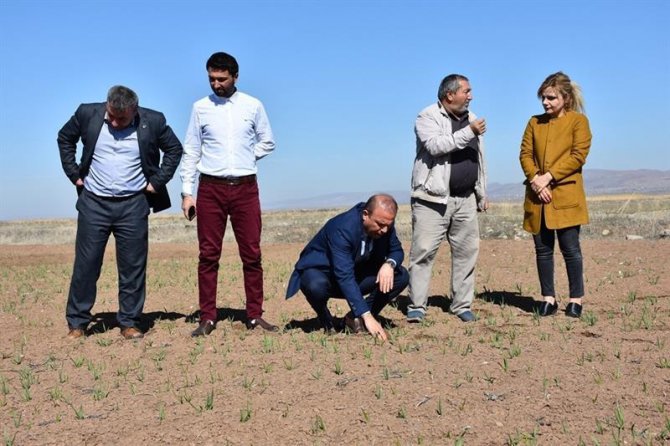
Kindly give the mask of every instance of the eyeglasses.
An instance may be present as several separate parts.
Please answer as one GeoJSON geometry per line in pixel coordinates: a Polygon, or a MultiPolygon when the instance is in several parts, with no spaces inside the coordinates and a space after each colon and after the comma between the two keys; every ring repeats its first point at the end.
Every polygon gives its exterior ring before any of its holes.
{"type": "Polygon", "coordinates": [[[549,100],[551,101],[557,99],[557,96],[542,95],[541,98],[543,100],[549,100]]]}

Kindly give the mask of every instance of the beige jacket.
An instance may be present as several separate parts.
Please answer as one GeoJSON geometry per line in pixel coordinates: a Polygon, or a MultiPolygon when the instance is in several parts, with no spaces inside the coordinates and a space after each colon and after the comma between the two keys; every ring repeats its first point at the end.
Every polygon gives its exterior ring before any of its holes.
{"type": "MultiPolygon", "coordinates": [[[[465,148],[472,139],[477,137],[469,126],[452,133],[451,121],[442,105],[438,102],[427,107],[420,112],[415,122],[416,146],[416,156],[413,168],[411,185],[412,189],[411,197],[438,203],[446,203],[449,196],[449,185],[451,169],[450,159],[453,152],[465,148]]],[[[484,158],[484,145],[483,138],[479,136],[478,178],[475,187],[475,193],[479,210],[483,209],[486,198],[486,168],[484,158]]],[[[471,123],[476,117],[471,111],[468,118],[471,123]]]]}

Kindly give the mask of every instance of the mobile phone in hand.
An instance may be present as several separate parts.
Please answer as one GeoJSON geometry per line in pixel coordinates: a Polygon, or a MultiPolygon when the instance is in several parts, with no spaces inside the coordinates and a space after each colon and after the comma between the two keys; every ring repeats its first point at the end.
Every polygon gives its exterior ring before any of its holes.
{"type": "Polygon", "coordinates": [[[196,210],[195,206],[190,206],[188,210],[188,220],[191,221],[196,217],[196,210]]]}

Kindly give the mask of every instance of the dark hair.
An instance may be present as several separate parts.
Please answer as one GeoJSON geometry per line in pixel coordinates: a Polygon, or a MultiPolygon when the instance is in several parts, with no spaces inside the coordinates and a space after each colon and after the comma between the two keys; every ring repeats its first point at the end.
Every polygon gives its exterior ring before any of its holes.
{"type": "Polygon", "coordinates": [[[447,95],[447,93],[454,93],[458,91],[460,87],[460,81],[469,81],[467,77],[459,74],[450,74],[443,79],[440,84],[438,91],[438,99],[440,100],[444,99],[447,95]]]}
{"type": "Polygon", "coordinates": [[[365,210],[370,214],[379,206],[386,210],[391,211],[395,214],[397,214],[398,206],[397,202],[391,195],[387,194],[375,194],[370,197],[367,201],[365,205],[365,210]]]}
{"type": "Polygon", "coordinates": [[[239,67],[236,59],[232,56],[224,52],[218,52],[211,55],[206,64],[206,70],[212,69],[220,71],[228,71],[231,75],[236,76],[239,71],[239,67]]]}
{"type": "Polygon", "coordinates": [[[136,108],[138,105],[138,96],[134,91],[124,86],[116,85],[109,89],[107,97],[107,103],[111,109],[118,111],[123,111],[136,108]]]}

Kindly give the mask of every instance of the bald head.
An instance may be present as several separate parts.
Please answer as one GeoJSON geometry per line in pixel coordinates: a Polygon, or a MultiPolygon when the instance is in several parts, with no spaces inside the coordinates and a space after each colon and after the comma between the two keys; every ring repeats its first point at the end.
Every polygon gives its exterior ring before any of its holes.
{"type": "Polygon", "coordinates": [[[386,211],[391,213],[395,216],[398,209],[398,205],[395,199],[391,195],[387,194],[375,194],[370,197],[367,201],[365,205],[365,209],[368,213],[372,214],[374,210],[378,207],[386,211]]]}

